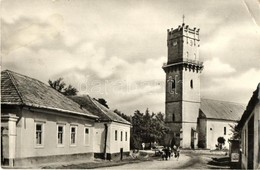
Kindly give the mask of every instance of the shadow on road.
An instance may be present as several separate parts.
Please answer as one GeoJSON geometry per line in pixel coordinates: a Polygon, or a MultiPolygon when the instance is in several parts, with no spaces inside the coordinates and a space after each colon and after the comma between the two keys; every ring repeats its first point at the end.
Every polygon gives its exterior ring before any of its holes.
{"type": "Polygon", "coordinates": [[[230,169],[230,164],[229,157],[218,157],[220,158],[213,157],[212,160],[207,163],[209,168],[212,169],[230,169]]]}

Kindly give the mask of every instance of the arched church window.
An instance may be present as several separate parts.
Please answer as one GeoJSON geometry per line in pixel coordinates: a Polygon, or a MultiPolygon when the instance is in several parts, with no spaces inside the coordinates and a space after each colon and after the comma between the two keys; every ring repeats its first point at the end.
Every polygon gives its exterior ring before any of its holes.
{"type": "Polygon", "coordinates": [[[173,112],[172,119],[173,123],[175,120],[175,116],[173,112]]]}
{"type": "Polygon", "coordinates": [[[193,80],[190,80],[190,86],[193,90],[193,80]]]}
{"type": "Polygon", "coordinates": [[[175,84],[175,80],[173,79],[171,84],[173,91],[175,89],[176,85],[175,84]]]}

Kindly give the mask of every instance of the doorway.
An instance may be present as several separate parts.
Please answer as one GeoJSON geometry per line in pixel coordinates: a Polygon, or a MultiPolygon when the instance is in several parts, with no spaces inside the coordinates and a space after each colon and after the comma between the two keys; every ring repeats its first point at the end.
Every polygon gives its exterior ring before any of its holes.
{"type": "Polygon", "coordinates": [[[120,148],[120,160],[123,160],[123,148],[120,148]]]}
{"type": "Polygon", "coordinates": [[[254,116],[253,114],[248,123],[248,137],[247,139],[248,147],[247,151],[248,149],[248,156],[247,161],[248,169],[253,169],[254,165],[254,116]]]}

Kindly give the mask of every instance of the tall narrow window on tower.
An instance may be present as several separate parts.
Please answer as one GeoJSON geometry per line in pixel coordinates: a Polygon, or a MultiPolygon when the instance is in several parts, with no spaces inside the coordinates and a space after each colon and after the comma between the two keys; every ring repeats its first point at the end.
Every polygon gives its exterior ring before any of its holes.
{"type": "Polygon", "coordinates": [[[190,80],[190,86],[192,90],[193,88],[193,80],[190,80]]]}
{"type": "Polygon", "coordinates": [[[175,116],[173,112],[172,119],[173,123],[175,120],[175,116]]]}
{"type": "Polygon", "coordinates": [[[176,87],[175,84],[175,80],[173,78],[171,85],[173,91],[176,87]]]}
{"type": "Polygon", "coordinates": [[[188,59],[189,55],[189,52],[186,52],[186,56],[188,59]]]}

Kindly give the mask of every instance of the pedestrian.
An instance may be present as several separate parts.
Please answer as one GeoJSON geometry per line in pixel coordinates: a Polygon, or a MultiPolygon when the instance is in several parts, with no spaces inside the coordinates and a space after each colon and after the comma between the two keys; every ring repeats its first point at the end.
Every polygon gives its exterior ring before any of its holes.
{"type": "Polygon", "coordinates": [[[164,147],[162,150],[162,160],[165,160],[163,159],[167,160],[167,151],[165,150],[167,150],[165,146],[164,147]]]}

